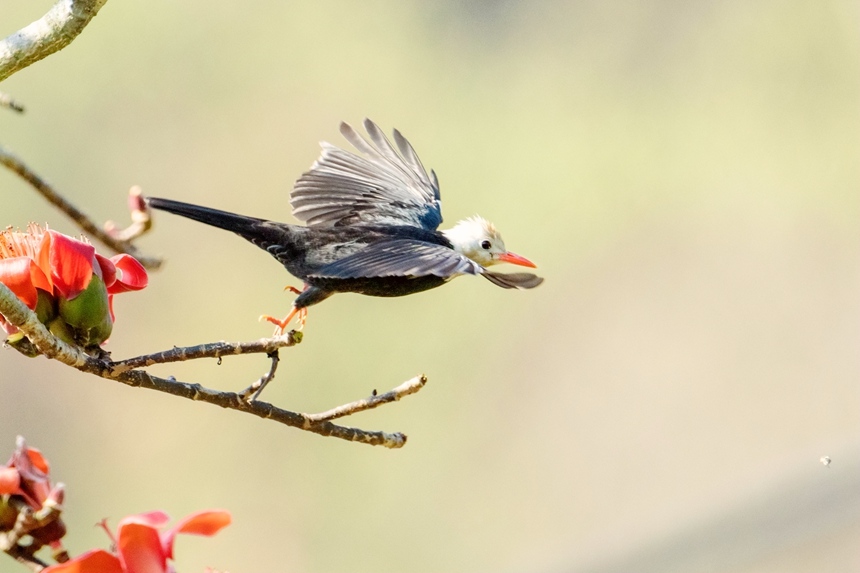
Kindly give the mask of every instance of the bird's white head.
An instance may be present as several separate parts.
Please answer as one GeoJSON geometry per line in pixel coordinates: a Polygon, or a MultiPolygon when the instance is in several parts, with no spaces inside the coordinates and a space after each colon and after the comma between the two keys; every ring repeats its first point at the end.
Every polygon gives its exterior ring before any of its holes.
{"type": "Polygon", "coordinates": [[[534,268],[534,264],[526,258],[507,251],[501,236],[493,224],[479,216],[475,216],[461,221],[451,229],[442,232],[451,243],[455,251],[456,251],[484,267],[503,262],[534,268]]]}

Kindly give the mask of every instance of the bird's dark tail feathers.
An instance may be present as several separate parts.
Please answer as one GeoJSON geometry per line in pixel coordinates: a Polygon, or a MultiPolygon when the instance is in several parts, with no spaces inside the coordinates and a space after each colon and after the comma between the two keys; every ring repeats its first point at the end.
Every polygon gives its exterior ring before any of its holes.
{"type": "Polygon", "coordinates": [[[241,215],[210,208],[162,198],[146,198],[148,205],[153,208],[166,211],[235,233],[262,249],[268,252],[292,272],[290,262],[301,256],[302,252],[296,241],[296,230],[304,228],[258,218],[241,215]]]}
{"type": "Polygon", "coordinates": [[[241,215],[197,205],[161,198],[150,197],[145,200],[149,206],[155,209],[166,211],[213,226],[234,232],[246,238],[255,235],[255,229],[266,220],[241,215]]]}

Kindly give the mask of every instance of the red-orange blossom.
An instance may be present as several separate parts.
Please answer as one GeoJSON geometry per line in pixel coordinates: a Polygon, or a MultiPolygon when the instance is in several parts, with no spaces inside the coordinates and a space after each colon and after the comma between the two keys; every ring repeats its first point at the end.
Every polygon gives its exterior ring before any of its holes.
{"type": "MultiPolygon", "coordinates": [[[[38,315],[40,320],[57,336],[67,342],[87,347],[98,345],[110,336],[114,320],[111,300],[114,294],[143,289],[148,283],[147,272],[133,256],[122,254],[109,258],[99,255],[89,243],[31,224],[25,232],[7,230],[0,232],[0,280],[23,302],[38,315]]],[[[17,329],[0,317],[0,326],[10,335],[10,341],[14,343],[17,329]]]]}

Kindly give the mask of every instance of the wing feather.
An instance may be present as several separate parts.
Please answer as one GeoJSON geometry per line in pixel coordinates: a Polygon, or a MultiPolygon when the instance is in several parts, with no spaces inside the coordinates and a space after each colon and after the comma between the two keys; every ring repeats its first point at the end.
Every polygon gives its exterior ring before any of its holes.
{"type": "Polygon", "coordinates": [[[499,273],[491,272],[479,264],[451,249],[444,246],[411,239],[395,239],[371,244],[361,251],[329,264],[309,276],[309,278],[332,279],[351,279],[366,278],[435,276],[443,278],[451,278],[462,274],[481,275],[497,286],[508,289],[529,289],[537,287],[545,280],[541,277],[530,273],[499,273]]]}
{"type": "Polygon", "coordinates": [[[442,221],[439,187],[435,172],[428,174],[413,148],[398,131],[394,131],[395,148],[377,125],[368,119],[363,123],[370,140],[363,137],[346,123],[341,123],[341,133],[362,155],[357,155],[327,143],[321,144],[322,152],[309,171],[302,175],[296,183],[291,194],[291,201],[294,216],[312,226],[373,225],[406,225],[435,230],[442,221]]]}
{"type": "Polygon", "coordinates": [[[359,252],[329,264],[310,275],[309,278],[347,279],[402,276],[415,277],[431,275],[446,278],[462,274],[479,274],[485,271],[482,266],[451,249],[443,246],[410,239],[398,239],[374,243],[359,252]]]}
{"type": "Polygon", "coordinates": [[[498,273],[485,271],[481,274],[492,283],[503,288],[510,289],[514,288],[521,289],[529,289],[534,288],[543,283],[544,279],[531,273],[498,273]]]}

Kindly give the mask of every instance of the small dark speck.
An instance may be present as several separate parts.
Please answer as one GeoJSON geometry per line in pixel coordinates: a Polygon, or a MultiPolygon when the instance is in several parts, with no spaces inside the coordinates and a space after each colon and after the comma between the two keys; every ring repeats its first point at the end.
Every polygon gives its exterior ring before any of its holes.
{"type": "Polygon", "coordinates": [[[377,391],[378,390],[374,389],[372,391],[372,396],[377,396],[377,391]]]}
{"type": "Polygon", "coordinates": [[[220,366],[222,362],[222,357],[220,356],[218,357],[217,358],[217,365],[220,366]]]}

